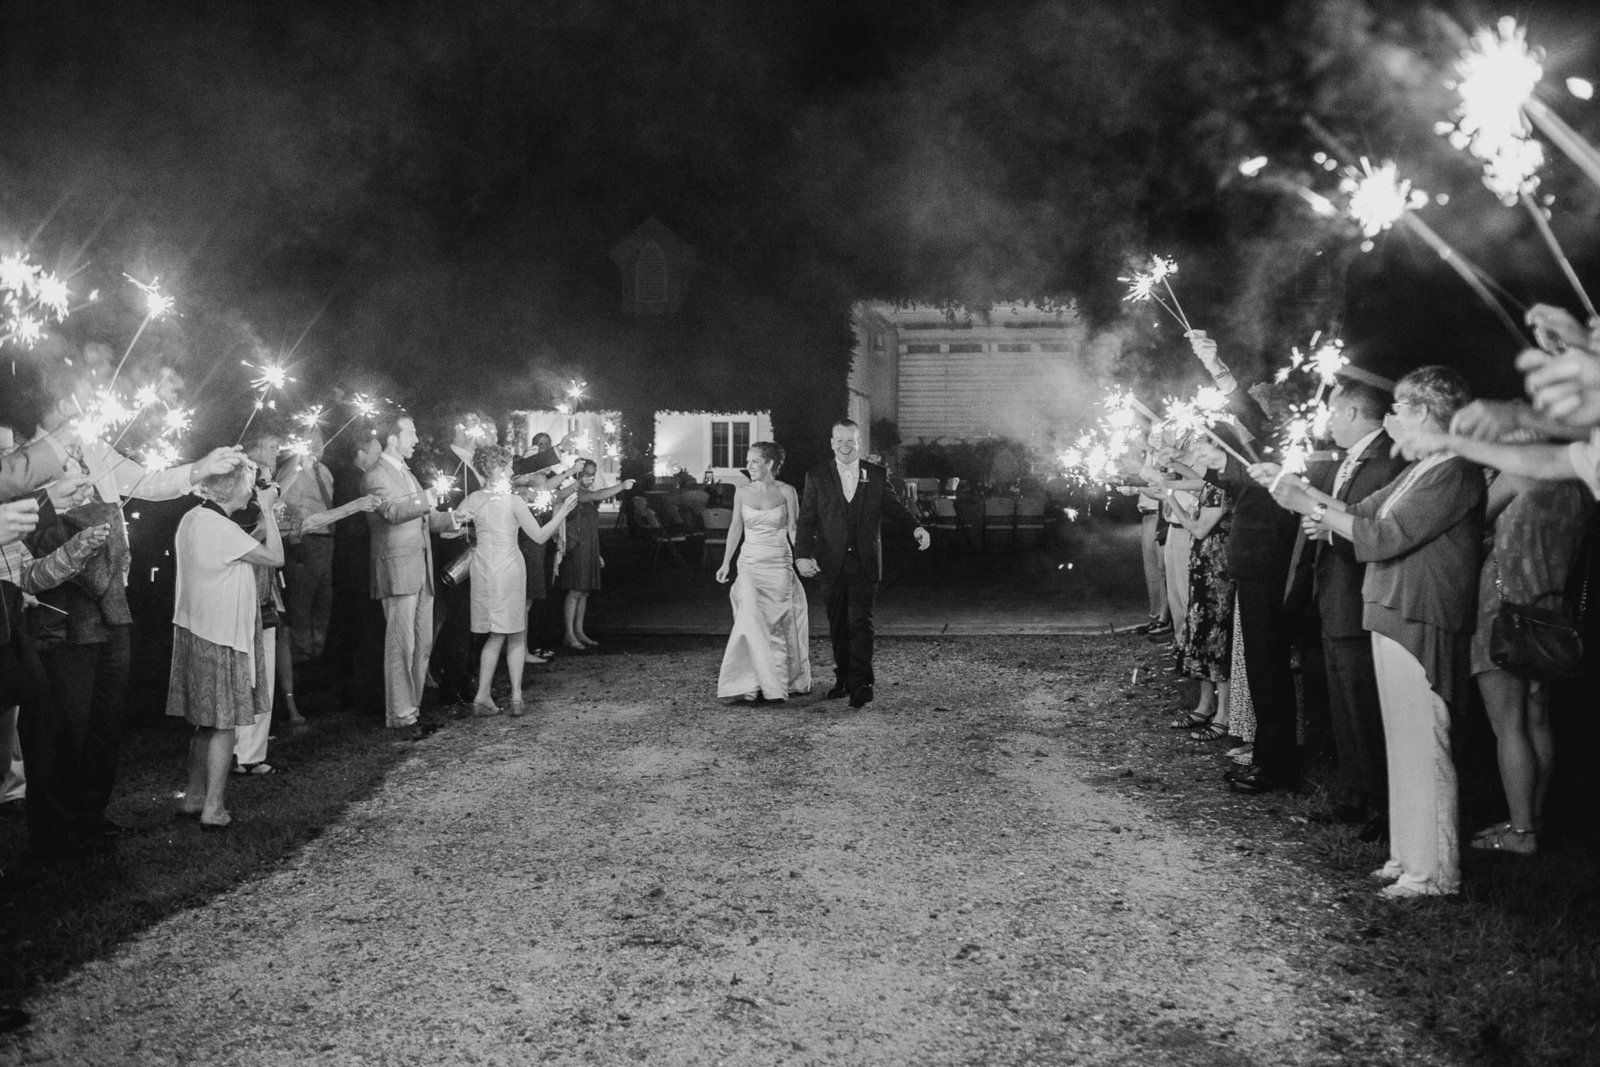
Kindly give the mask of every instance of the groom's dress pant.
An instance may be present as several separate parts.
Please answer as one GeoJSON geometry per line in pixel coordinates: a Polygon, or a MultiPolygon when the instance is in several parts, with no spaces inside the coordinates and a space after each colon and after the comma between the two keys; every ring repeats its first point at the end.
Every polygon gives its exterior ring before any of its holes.
{"type": "Polygon", "coordinates": [[[874,684],[872,661],[874,638],[873,610],[878,583],[867,572],[858,553],[851,551],[846,554],[840,573],[831,581],[823,582],[822,592],[828,618],[837,681],[853,693],[862,687],[874,684]]]}

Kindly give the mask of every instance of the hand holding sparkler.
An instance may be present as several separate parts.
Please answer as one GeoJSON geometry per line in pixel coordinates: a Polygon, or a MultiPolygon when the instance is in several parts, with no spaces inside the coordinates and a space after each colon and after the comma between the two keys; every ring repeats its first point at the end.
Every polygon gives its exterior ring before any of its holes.
{"type": "Polygon", "coordinates": [[[87,475],[62,475],[45,487],[52,506],[58,511],[65,511],[86,502],[93,485],[91,478],[87,475]]]}
{"type": "Polygon", "coordinates": [[[22,539],[30,534],[36,529],[38,522],[39,503],[36,498],[30,496],[22,499],[0,504],[0,546],[6,546],[22,539]]]}
{"type": "Polygon", "coordinates": [[[1530,349],[1518,356],[1517,367],[1525,374],[1525,387],[1536,409],[1568,426],[1593,428],[1600,425],[1600,357],[1582,349],[1570,349],[1560,356],[1551,356],[1541,351],[1530,349]]]}

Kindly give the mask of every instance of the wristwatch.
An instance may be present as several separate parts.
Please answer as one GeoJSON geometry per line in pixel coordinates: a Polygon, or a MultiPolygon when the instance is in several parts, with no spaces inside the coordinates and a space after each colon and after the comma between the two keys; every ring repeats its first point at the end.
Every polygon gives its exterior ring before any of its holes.
{"type": "Polygon", "coordinates": [[[1317,502],[1309,514],[1309,517],[1313,523],[1320,523],[1328,511],[1328,507],[1327,503],[1317,502]]]}

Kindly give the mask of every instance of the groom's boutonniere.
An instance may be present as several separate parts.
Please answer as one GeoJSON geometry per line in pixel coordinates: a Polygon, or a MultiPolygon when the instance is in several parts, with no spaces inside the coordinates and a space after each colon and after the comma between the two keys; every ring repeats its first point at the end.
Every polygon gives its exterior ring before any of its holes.
{"type": "Polygon", "coordinates": [[[868,479],[868,471],[864,466],[858,467],[859,477],[859,482],[864,485],[868,479]]]}

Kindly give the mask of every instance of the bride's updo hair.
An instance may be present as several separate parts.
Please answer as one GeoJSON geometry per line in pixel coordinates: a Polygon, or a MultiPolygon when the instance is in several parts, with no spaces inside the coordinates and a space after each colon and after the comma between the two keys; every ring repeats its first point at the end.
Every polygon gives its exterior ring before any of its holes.
{"type": "Polygon", "coordinates": [[[785,457],[785,453],[782,447],[773,442],[755,442],[748,447],[752,451],[759,450],[763,456],[771,465],[773,474],[776,475],[781,469],[785,457]]]}
{"type": "Polygon", "coordinates": [[[496,444],[479,446],[473,453],[473,466],[487,479],[491,480],[512,464],[513,456],[508,448],[496,444]]]}

